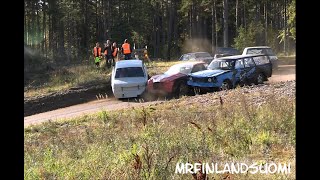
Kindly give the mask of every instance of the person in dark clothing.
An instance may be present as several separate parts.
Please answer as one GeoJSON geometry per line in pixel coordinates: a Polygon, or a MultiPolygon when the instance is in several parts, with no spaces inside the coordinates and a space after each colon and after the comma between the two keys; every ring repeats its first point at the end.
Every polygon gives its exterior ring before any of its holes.
{"type": "Polygon", "coordinates": [[[110,68],[113,63],[114,65],[112,54],[112,46],[110,40],[107,40],[105,44],[105,46],[103,50],[105,56],[107,67],[110,68]]]}
{"type": "Polygon", "coordinates": [[[125,60],[131,59],[132,48],[130,44],[129,45],[127,38],[126,40],[125,38],[124,43],[122,46],[121,51],[125,56],[125,60]]]}

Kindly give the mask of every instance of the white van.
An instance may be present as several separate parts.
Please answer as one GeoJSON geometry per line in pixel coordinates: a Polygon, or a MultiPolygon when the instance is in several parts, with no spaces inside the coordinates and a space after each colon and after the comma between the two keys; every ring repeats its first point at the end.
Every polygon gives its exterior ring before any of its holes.
{"type": "Polygon", "coordinates": [[[121,60],[123,61],[118,61],[113,68],[111,78],[111,84],[113,93],[115,97],[119,99],[122,98],[126,98],[137,97],[141,95],[145,92],[148,79],[148,75],[146,67],[144,65],[142,60],[121,60]]]}
{"type": "Polygon", "coordinates": [[[272,64],[272,68],[275,69],[277,69],[278,65],[278,58],[273,51],[269,46],[255,46],[253,47],[248,47],[244,48],[242,55],[255,54],[264,54],[268,55],[272,64]]]}

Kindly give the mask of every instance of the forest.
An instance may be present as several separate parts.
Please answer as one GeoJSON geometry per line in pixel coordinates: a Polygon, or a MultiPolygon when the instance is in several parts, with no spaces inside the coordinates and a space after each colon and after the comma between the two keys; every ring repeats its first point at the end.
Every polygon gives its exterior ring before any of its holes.
{"type": "Polygon", "coordinates": [[[108,38],[120,46],[126,37],[135,48],[148,47],[149,56],[153,59],[160,58],[167,61],[176,59],[183,53],[195,51],[207,51],[213,54],[216,47],[234,47],[241,51],[247,46],[266,45],[272,47],[277,54],[289,55],[295,53],[296,37],[296,21],[295,0],[174,0],[56,0],[24,0],[24,32],[25,64],[37,62],[50,62],[66,64],[80,63],[91,58],[92,50],[96,42],[105,42],[108,38]],[[26,63],[26,52],[30,60],[26,63]]]}

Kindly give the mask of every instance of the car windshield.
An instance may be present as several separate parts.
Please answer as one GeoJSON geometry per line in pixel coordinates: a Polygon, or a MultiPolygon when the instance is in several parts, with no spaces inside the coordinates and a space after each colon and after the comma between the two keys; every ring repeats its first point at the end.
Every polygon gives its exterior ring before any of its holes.
{"type": "Polygon", "coordinates": [[[195,57],[198,58],[209,58],[207,57],[211,58],[212,56],[208,53],[195,53],[195,57]]]}
{"type": "Polygon", "coordinates": [[[179,73],[187,74],[191,73],[192,68],[193,67],[189,65],[185,65],[177,64],[178,65],[174,65],[169,68],[168,71],[167,71],[163,74],[170,75],[171,75],[179,73]]]}
{"type": "Polygon", "coordinates": [[[234,65],[234,61],[219,60],[215,60],[213,61],[212,61],[208,67],[209,70],[221,69],[224,70],[230,70],[232,69],[234,65]]]}
{"type": "Polygon", "coordinates": [[[132,77],[144,77],[144,73],[142,67],[128,67],[124,68],[118,68],[116,71],[116,73],[115,78],[119,78],[132,77]]]}
{"type": "Polygon", "coordinates": [[[275,55],[272,50],[271,48],[251,48],[253,49],[248,49],[247,52],[247,54],[265,54],[269,56],[275,56],[275,55]]]}

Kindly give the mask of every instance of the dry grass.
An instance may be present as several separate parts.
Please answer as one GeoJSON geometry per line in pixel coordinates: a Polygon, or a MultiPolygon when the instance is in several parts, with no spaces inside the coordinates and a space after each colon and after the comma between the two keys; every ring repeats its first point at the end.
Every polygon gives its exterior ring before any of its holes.
{"type": "MultiPolygon", "coordinates": [[[[33,80],[29,82],[29,83],[25,85],[24,96],[27,97],[32,97],[36,96],[45,95],[52,93],[66,90],[74,87],[91,84],[99,84],[107,82],[110,78],[111,70],[107,69],[103,70],[103,69],[97,70],[94,66],[90,66],[81,64],[76,66],[65,67],[52,71],[43,71],[33,74],[28,74],[28,78],[33,80]]],[[[168,68],[174,64],[179,63],[179,61],[166,62],[162,61],[158,61],[147,64],[150,76],[165,72],[168,68]]]]}
{"type": "Polygon", "coordinates": [[[232,179],[295,179],[295,100],[287,98],[274,99],[272,97],[258,107],[247,102],[249,95],[240,95],[236,93],[231,94],[228,98],[234,98],[240,103],[235,103],[231,101],[224,101],[221,105],[219,98],[213,97],[212,103],[205,106],[201,103],[188,103],[192,97],[185,97],[179,100],[173,100],[157,105],[141,108],[136,108],[114,111],[102,111],[96,114],[70,120],[62,120],[29,127],[25,129],[25,156],[24,175],[25,179],[193,179],[192,174],[174,174],[176,162],[229,162],[233,161],[240,162],[273,162],[291,163],[291,174],[286,175],[280,174],[240,174],[227,175],[215,174],[208,174],[209,178],[221,179],[228,176],[232,179]]]}

